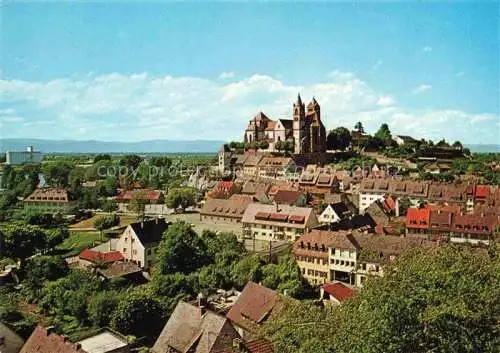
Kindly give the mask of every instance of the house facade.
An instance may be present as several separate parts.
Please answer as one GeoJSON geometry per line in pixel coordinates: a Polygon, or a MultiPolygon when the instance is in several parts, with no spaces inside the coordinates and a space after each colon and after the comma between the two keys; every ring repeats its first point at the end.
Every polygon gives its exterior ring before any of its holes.
{"type": "Polygon", "coordinates": [[[273,241],[283,240],[294,241],[311,229],[319,225],[317,218],[312,209],[307,207],[299,207],[284,205],[273,205],[253,203],[248,205],[243,215],[242,221],[243,225],[243,233],[244,237],[258,240],[273,241]]]}
{"type": "Polygon", "coordinates": [[[163,234],[168,228],[169,224],[163,219],[157,219],[129,224],[117,241],[116,250],[121,253],[125,261],[133,262],[143,269],[148,269],[156,260],[157,248],[162,238],[163,234]]]}
{"type": "Polygon", "coordinates": [[[35,191],[23,200],[24,209],[42,213],[58,213],[56,212],[64,213],[68,211],[71,205],[69,199],[68,194],[65,189],[55,188],[37,188],[35,191]]]}

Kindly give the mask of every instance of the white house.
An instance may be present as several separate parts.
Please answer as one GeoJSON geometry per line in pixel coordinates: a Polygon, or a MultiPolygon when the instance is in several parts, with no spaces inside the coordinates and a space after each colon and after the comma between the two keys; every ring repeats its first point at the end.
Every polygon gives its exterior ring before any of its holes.
{"type": "Polygon", "coordinates": [[[352,214],[345,204],[342,201],[337,203],[332,203],[328,205],[318,217],[318,221],[322,224],[333,225],[331,224],[339,223],[342,221],[350,218],[352,214]]]}
{"type": "Polygon", "coordinates": [[[157,219],[133,223],[128,226],[117,241],[116,250],[120,251],[126,261],[130,261],[135,263],[139,266],[146,269],[150,267],[156,260],[156,256],[157,248],[162,238],[163,234],[167,229],[170,223],[168,223],[163,219],[157,219]]]}

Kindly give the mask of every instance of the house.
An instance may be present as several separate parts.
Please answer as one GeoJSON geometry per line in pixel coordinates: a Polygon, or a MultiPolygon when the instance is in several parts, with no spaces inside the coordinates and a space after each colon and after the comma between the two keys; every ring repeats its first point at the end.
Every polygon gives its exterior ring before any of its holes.
{"type": "Polygon", "coordinates": [[[402,135],[397,135],[392,139],[399,145],[408,145],[413,146],[417,145],[419,141],[410,136],[402,135]]]}
{"type": "Polygon", "coordinates": [[[344,202],[338,202],[334,203],[329,203],[327,206],[321,213],[318,217],[318,221],[322,224],[326,225],[331,226],[335,224],[339,224],[342,222],[348,221],[353,215],[352,211],[350,210],[344,202]]]}
{"type": "Polygon", "coordinates": [[[161,191],[150,189],[137,189],[129,190],[119,189],[116,198],[117,205],[120,212],[130,212],[130,206],[131,202],[135,199],[139,199],[144,200],[144,213],[149,214],[166,214],[166,207],[163,203],[163,195],[161,191]]]}
{"type": "Polygon", "coordinates": [[[367,208],[373,203],[379,200],[382,201],[389,192],[389,180],[385,179],[375,179],[371,178],[362,180],[360,187],[359,194],[359,212],[364,213],[367,208]]]}
{"type": "Polygon", "coordinates": [[[79,344],[84,351],[88,353],[127,353],[131,352],[130,346],[126,337],[108,328],[103,328],[95,332],[94,332],[81,338],[76,344],[79,344]]]}
{"type": "Polygon", "coordinates": [[[218,182],[218,183],[211,191],[207,193],[207,198],[227,199],[231,197],[233,195],[240,192],[241,188],[241,185],[240,185],[235,182],[231,181],[226,181],[222,180],[218,182]]]}
{"type": "Polygon", "coordinates": [[[260,160],[264,157],[260,154],[254,153],[247,153],[245,160],[244,158],[243,167],[243,175],[248,177],[254,177],[258,176],[258,167],[260,160]]]}
{"type": "Polygon", "coordinates": [[[330,283],[327,283],[321,286],[320,291],[320,299],[327,299],[331,302],[337,305],[354,296],[355,293],[353,289],[340,282],[334,282],[330,283]]]}
{"type": "Polygon", "coordinates": [[[295,190],[283,190],[279,189],[273,196],[272,199],[273,203],[282,204],[293,206],[294,205],[303,207],[307,205],[307,196],[303,192],[295,190]]]}
{"type": "Polygon", "coordinates": [[[261,202],[268,201],[268,193],[271,187],[271,184],[267,182],[256,180],[258,181],[251,180],[247,180],[243,185],[241,192],[241,194],[253,196],[253,197],[261,202]]]}
{"type": "Polygon", "coordinates": [[[293,245],[292,252],[302,275],[311,285],[318,285],[328,282],[330,278],[328,250],[331,244],[332,238],[332,233],[326,231],[312,230],[299,238],[293,245]]]}
{"type": "Polygon", "coordinates": [[[235,339],[240,339],[241,337],[227,318],[211,311],[205,311],[199,306],[180,301],[177,305],[157,340],[152,349],[153,353],[187,352],[200,353],[214,353],[232,346],[235,339]]]}
{"type": "Polygon", "coordinates": [[[289,175],[295,173],[296,169],[295,163],[292,158],[288,157],[272,156],[265,156],[259,161],[258,166],[258,175],[263,178],[270,178],[279,180],[283,180],[289,175]]]}
{"type": "Polygon", "coordinates": [[[71,204],[69,200],[68,194],[65,189],[57,188],[36,188],[35,191],[23,200],[24,208],[26,210],[33,211],[41,213],[58,213],[56,212],[64,213],[68,211],[71,204]]]}
{"type": "Polygon", "coordinates": [[[383,276],[383,267],[387,262],[392,261],[404,251],[415,246],[434,247],[436,243],[424,239],[389,236],[367,235],[349,231],[322,231],[315,229],[299,239],[293,247],[293,252],[302,275],[312,284],[322,284],[330,282],[341,282],[349,286],[362,287],[368,276],[383,276]]]}
{"type": "Polygon", "coordinates": [[[260,240],[270,241],[285,240],[294,241],[311,229],[319,225],[319,223],[314,213],[312,208],[283,205],[271,205],[252,203],[247,206],[242,218],[244,237],[260,240]]]}
{"type": "Polygon", "coordinates": [[[124,257],[119,251],[101,252],[88,249],[83,249],[80,253],[78,257],[78,261],[80,266],[86,268],[97,264],[101,264],[106,265],[115,262],[120,261],[124,261],[124,257]]]}
{"type": "Polygon", "coordinates": [[[0,322],[0,353],[18,353],[23,345],[24,341],[17,333],[4,323],[0,322]]]}
{"type": "Polygon", "coordinates": [[[500,224],[500,216],[497,214],[465,214],[462,212],[457,212],[452,207],[442,208],[438,208],[434,206],[421,209],[412,208],[408,209],[406,224],[406,232],[408,236],[416,236],[428,239],[438,238],[444,236],[454,243],[469,243],[474,245],[481,244],[489,244],[490,240],[493,235],[495,230],[500,224]]]}
{"type": "Polygon", "coordinates": [[[224,223],[228,224],[241,223],[243,215],[248,205],[255,201],[251,195],[234,194],[228,199],[214,199],[208,198],[200,211],[200,220],[203,221],[217,223],[224,223]]]}
{"type": "Polygon", "coordinates": [[[425,173],[436,174],[440,174],[445,172],[449,172],[451,169],[451,167],[450,166],[446,164],[440,163],[435,162],[427,165],[424,167],[424,171],[425,173]]]}
{"type": "Polygon", "coordinates": [[[354,147],[362,146],[368,142],[371,136],[370,135],[363,132],[364,131],[358,131],[354,130],[352,131],[351,132],[351,146],[354,147]]]}
{"type": "Polygon", "coordinates": [[[396,200],[391,197],[384,197],[384,200],[378,200],[370,205],[365,210],[365,215],[369,215],[373,220],[376,225],[384,225],[382,226],[388,225],[391,220],[391,217],[396,214],[397,202],[397,198],[396,200]]]}
{"type": "Polygon", "coordinates": [[[125,260],[132,262],[143,268],[148,269],[155,261],[157,248],[162,238],[163,234],[168,228],[170,224],[163,219],[156,218],[156,219],[133,223],[129,224],[120,237],[117,242],[116,248],[123,256],[125,260]]]}
{"type": "Polygon", "coordinates": [[[65,336],[59,335],[53,332],[48,328],[37,326],[32,333],[20,351],[20,353],[90,353],[81,348],[81,344],[72,342],[65,336]]]}
{"type": "Polygon", "coordinates": [[[254,282],[248,282],[245,286],[241,294],[226,316],[230,321],[241,336],[245,339],[253,336],[258,333],[259,328],[270,316],[274,309],[278,307],[279,293],[254,282]]]}

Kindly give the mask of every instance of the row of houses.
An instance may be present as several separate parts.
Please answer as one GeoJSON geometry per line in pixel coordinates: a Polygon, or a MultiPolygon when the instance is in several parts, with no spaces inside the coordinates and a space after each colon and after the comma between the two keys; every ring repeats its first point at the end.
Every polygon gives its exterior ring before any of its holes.
{"type": "Polygon", "coordinates": [[[457,207],[440,208],[438,207],[425,207],[423,208],[408,208],[406,218],[406,232],[407,236],[413,236],[431,239],[437,236],[446,236],[451,242],[460,243],[483,244],[489,244],[490,239],[493,232],[497,231],[500,226],[500,214],[465,214],[457,207]]]}
{"type": "MultiPolygon", "coordinates": [[[[367,209],[371,204],[388,196],[393,196],[398,202],[403,198],[407,198],[410,202],[411,206],[417,207],[422,203],[432,203],[437,204],[442,203],[460,206],[465,212],[472,213],[476,204],[490,202],[500,203],[500,189],[491,187],[486,185],[476,185],[464,183],[458,184],[439,183],[419,181],[384,179],[362,179],[359,190],[359,205],[360,213],[367,209]]],[[[396,211],[400,208],[396,206],[396,211]]]]}
{"type": "Polygon", "coordinates": [[[398,255],[412,247],[418,246],[435,247],[437,243],[423,239],[406,237],[380,236],[363,234],[347,231],[333,231],[311,230],[302,236],[294,243],[292,251],[303,276],[314,286],[336,281],[355,287],[362,287],[368,276],[382,276],[384,265],[394,260],[398,255]]]}

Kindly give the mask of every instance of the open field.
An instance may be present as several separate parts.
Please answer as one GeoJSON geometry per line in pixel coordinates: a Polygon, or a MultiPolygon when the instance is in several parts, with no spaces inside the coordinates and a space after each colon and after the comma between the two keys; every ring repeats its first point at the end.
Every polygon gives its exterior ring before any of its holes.
{"type": "Polygon", "coordinates": [[[86,248],[91,248],[107,240],[105,234],[102,235],[102,241],[99,232],[70,232],[70,236],[60,245],[59,244],[58,250],[63,257],[72,256],[78,254],[82,250],[86,248]]]}
{"type": "MultiPolygon", "coordinates": [[[[92,217],[82,221],[74,224],[69,227],[70,230],[76,229],[77,230],[82,230],[95,229],[94,224],[95,220],[103,216],[107,215],[107,213],[97,213],[92,217]]],[[[138,218],[134,215],[130,215],[129,214],[125,215],[120,215],[120,222],[119,227],[124,227],[131,223],[135,222],[138,218]]]]}

